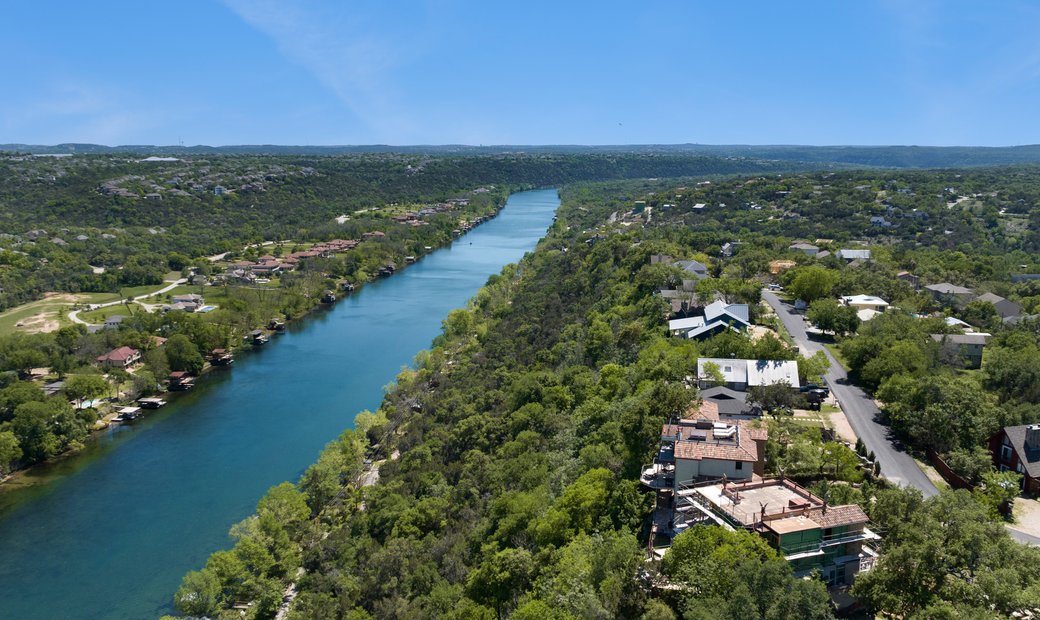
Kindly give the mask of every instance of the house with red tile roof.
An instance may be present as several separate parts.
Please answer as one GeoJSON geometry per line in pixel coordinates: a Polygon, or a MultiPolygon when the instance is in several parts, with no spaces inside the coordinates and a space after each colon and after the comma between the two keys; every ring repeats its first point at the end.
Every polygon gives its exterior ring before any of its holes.
{"type": "Polygon", "coordinates": [[[136,349],[126,346],[122,346],[96,358],[97,364],[112,368],[126,368],[138,362],[141,357],[141,353],[136,349]]]}

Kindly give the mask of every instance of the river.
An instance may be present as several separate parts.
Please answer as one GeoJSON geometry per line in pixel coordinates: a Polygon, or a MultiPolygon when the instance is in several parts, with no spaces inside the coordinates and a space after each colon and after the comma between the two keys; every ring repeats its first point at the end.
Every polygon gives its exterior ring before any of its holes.
{"type": "Polygon", "coordinates": [[[533,249],[550,224],[559,202],[555,189],[513,193],[499,216],[391,277],[365,286],[358,293],[293,325],[261,350],[240,356],[232,367],[209,373],[194,390],[130,428],[110,430],[78,456],[33,473],[39,483],[0,494],[0,617],[20,620],[70,618],[152,619],[171,611],[170,602],[184,572],[202,567],[211,551],[229,547],[228,527],[251,514],[259,498],[273,485],[298,478],[327,442],[352,425],[353,416],[362,409],[375,409],[381,402],[383,387],[437,335],[448,310],[462,306],[495,273],[533,249]]]}

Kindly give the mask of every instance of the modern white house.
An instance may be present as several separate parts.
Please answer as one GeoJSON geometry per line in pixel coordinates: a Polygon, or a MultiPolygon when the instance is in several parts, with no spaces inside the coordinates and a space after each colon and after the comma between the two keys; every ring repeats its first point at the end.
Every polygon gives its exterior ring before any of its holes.
{"type": "Polygon", "coordinates": [[[855,308],[858,310],[867,309],[877,312],[883,312],[889,307],[889,303],[880,297],[869,295],[864,295],[841,296],[840,300],[842,304],[855,308]]]}
{"type": "Polygon", "coordinates": [[[709,364],[714,365],[722,375],[723,381],[721,385],[737,391],[745,391],[750,387],[771,385],[779,383],[787,383],[793,388],[800,388],[797,362],[790,360],[755,360],[712,358],[699,358],[697,364],[698,382],[700,388],[705,389],[718,385],[705,367],[709,364]]]}

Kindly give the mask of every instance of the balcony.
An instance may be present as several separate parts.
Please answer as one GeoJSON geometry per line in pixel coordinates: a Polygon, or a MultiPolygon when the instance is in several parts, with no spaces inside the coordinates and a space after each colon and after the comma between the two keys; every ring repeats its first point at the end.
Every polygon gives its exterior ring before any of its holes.
{"type": "Polygon", "coordinates": [[[656,462],[646,466],[642,470],[640,478],[640,482],[651,489],[658,490],[672,489],[674,486],[675,476],[674,465],[656,462]]]}
{"type": "Polygon", "coordinates": [[[832,536],[826,537],[818,541],[810,541],[802,544],[794,545],[785,545],[780,549],[786,559],[790,560],[823,550],[828,547],[850,543],[871,541],[880,538],[869,529],[864,528],[864,530],[856,532],[848,532],[832,536]]]}

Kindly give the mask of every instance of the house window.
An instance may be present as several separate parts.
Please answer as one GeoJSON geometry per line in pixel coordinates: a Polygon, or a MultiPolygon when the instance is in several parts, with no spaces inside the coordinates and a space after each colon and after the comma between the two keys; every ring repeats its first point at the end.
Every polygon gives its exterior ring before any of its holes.
{"type": "Polygon", "coordinates": [[[1006,461],[1010,461],[1012,454],[1012,450],[1010,446],[1005,445],[1001,447],[1001,460],[1006,461]]]}
{"type": "Polygon", "coordinates": [[[743,466],[743,462],[739,461],[738,460],[735,464],[735,469],[738,470],[742,470],[743,466]]]}
{"type": "Polygon", "coordinates": [[[723,372],[728,373],[732,372],[732,367],[730,366],[724,366],[723,372]]]}
{"type": "Polygon", "coordinates": [[[1021,474],[1024,474],[1024,467],[1022,463],[1018,463],[1016,467],[1016,471],[1021,474]]]}

